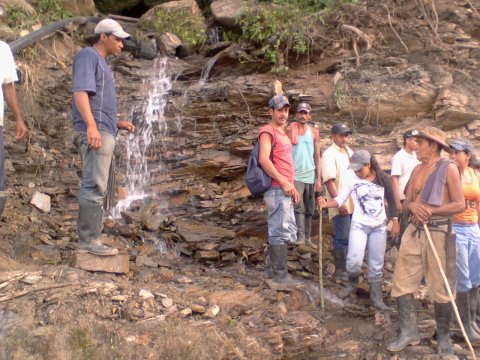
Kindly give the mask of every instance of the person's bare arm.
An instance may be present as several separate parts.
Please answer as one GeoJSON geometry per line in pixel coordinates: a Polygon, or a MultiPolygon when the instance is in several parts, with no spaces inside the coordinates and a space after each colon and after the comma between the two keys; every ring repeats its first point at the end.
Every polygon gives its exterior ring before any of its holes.
{"type": "Polygon", "coordinates": [[[270,158],[272,147],[272,136],[268,133],[265,132],[260,135],[259,141],[260,145],[259,162],[261,166],[266,173],[280,184],[283,191],[284,191],[285,195],[289,195],[294,197],[294,201],[298,203],[299,195],[294,186],[294,184],[290,183],[287,179],[278,172],[270,158]]]}
{"type": "Polygon", "coordinates": [[[13,112],[16,124],[16,135],[15,137],[17,140],[23,138],[28,132],[28,128],[25,122],[22,114],[20,108],[16,94],[15,86],[13,82],[9,83],[3,84],[3,90],[6,102],[11,111],[13,112]]]}
{"type": "Polygon", "coordinates": [[[92,113],[89,100],[88,93],[84,91],[78,91],[74,93],[74,100],[77,108],[79,112],[86,124],[87,128],[87,134],[88,144],[92,149],[96,150],[101,147],[101,136],[99,131],[98,131],[96,123],[92,113]]]}
{"type": "Polygon", "coordinates": [[[319,133],[317,129],[312,127],[311,129],[313,134],[314,140],[314,152],[315,174],[316,178],[314,186],[314,191],[316,192],[320,192],[322,188],[321,167],[322,169],[321,157],[320,138],[319,133]]]}
{"type": "Polygon", "coordinates": [[[391,184],[394,195],[396,200],[397,207],[401,213],[402,210],[402,207],[400,199],[399,186],[398,179],[399,181],[399,176],[393,175],[395,176],[391,176],[391,184]]]}

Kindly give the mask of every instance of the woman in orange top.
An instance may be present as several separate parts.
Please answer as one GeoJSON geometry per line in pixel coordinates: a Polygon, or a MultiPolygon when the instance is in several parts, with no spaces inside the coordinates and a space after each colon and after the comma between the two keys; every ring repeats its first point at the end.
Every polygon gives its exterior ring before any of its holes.
{"type": "Polygon", "coordinates": [[[477,297],[480,284],[480,231],[478,223],[479,219],[480,203],[480,181],[474,169],[469,166],[469,161],[472,160],[473,146],[468,140],[459,139],[451,141],[450,146],[451,150],[450,157],[457,165],[460,171],[465,199],[465,210],[454,216],[453,223],[454,230],[456,234],[457,252],[457,304],[464,327],[471,343],[480,344],[480,331],[475,321],[475,315],[477,304],[477,297]]]}

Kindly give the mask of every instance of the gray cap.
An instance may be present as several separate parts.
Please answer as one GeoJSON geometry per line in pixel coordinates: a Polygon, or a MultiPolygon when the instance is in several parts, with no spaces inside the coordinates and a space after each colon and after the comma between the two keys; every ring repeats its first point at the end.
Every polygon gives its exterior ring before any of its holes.
{"type": "Polygon", "coordinates": [[[415,136],[419,135],[419,131],[414,129],[410,130],[409,130],[405,132],[404,131],[403,138],[405,140],[409,138],[415,137],[415,136]]]}
{"type": "Polygon", "coordinates": [[[336,123],[338,124],[334,124],[331,129],[331,134],[342,134],[340,135],[347,134],[352,134],[352,132],[350,128],[344,124],[340,123],[336,123]]]}
{"type": "Polygon", "coordinates": [[[124,31],[121,26],[118,22],[112,19],[104,19],[99,22],[96,26],[94,32],[94,34],[100,34],[104,33],[107,34],[111,34],[117,37],[122,39],[126,39],[131,37],[131,35],[124,31]]]}
{"type": "Polygon", "coordinates": [[[290,104],[288,98],[284,95],[274,95],[269,101],[269,107],[273,109],[279,110],[286,106],[289,106],[290,108],[290,104]]]}
{"type": "Polygon", "coordinates": [[[468,140],[462,139],[454,139],[456,140],[452,140],[449,144],[450,148],[457,151],[463,151],[469,153],[473,153],[473,146],[468,140]]]}
{"type": "Polygon", "coordinates": [[[309,115],[311,111],[311,106],[307,103],[303,102],[297,106],[296,112],[298,113],[302,111],[306,111],[309,115]]]}
{"type": "Polygon", "coordinates": [[[351,158],[350,161],[349,169],[352,169],[353,171],[357,171],[361,169],[365,164],[369,164],[370,162],[371,156],[369,152],[365,150],[358,150],[353,153],[351,158]]]}

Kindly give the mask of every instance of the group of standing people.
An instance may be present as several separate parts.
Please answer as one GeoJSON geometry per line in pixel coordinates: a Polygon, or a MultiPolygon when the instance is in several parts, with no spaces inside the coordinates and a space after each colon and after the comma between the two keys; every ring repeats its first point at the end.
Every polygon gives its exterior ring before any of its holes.
{"type": "Polygon", "coordinates": [[[311,219],[315,206],[315,196],[321,208],[328,208],[330,218],[334,225],[333,248],[336,279],[348,282],[339,292],[339,297],[346,298],[357,289],[364,257],[367,253],[368,278],[373,306],[382,311],[390,310],[383,300],[382,288],[384,259],[387,242],[387,223],[391,222],[390,236],[397,239],[399,251],[393,279],[392,297],[396,298],[400,331],[399,337],[386,347],[394,353],[420,341],[416,323],[416,310],[413,295],[424,278],[433,301],[437,332],[438,353],[442,355],[453,354],[450,338],[450,328],[453,311],[452,304],[432,249],[427,240],[427,235],[431,236],[443,270],[446,274],[452,291],[456,292],[456,301],[466,333],[472,344],[480,346],[480,331],[475,320],[480,279],[480,232],[479,228],[480,184],[478,173],[468,164],[473,161],[473,146],[467,140],[459,139],[447,143],[446,133],[434,127],[427,126],[420,130],[410,130],[403,133],[404,147],[393,156],[391,176],[383,172],[374,156],[365,150],[352,151],[348,145],[352,132],[345,124],[334,124],[331,129],[331,144],[320,157],[319,135],[316,129],[309,125],[311,106],[303,102],[297,107],[296,122],[287,126],[290,104],[286,95],[277,95],[269,100],[270,123],[260,129],[260,165],[272,178],[272,185],[264,195],[268,216],[268,239],[269,251],[265,276],[285,284],[297,284],[288,274],[287,262],[288,244],[297,243],[311,244],[311,219]],[[326,190],[326,198],[317,196],[323,185],[326,190]],[[450,153],[450,160],[441,156],[441,150],[450,153]]]}

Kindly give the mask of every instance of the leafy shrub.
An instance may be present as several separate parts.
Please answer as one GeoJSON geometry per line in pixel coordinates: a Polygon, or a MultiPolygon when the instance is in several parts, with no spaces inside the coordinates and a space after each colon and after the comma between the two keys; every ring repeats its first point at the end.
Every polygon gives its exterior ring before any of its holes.
{"type": "Polygon", "coordinates": [[[241,31],[241,38],[254,43],[262,48],[265,59],[275,64],[273,70],[286,69],[281,62],[286,58],[290,52],[297,54],[303,54],[307,52],[311,38],[311,34],[317,24],[323,21],[323,17],[328,14],[341,4],[352,3],[356,3],[356,0],[274,0],[272,1],[263,1],[262,6],[245,15],[240,21],[241,31]]]}
{"type": "Polygon", "coordinates": [[[184,12],[182,13],[178,11],[174,12],[161,9],[155,10],[154,19],[152,25],[154,28],[160,32],[171,32],[178,36],[182,41],[184,43],[192,45],[199,45],[204,43],[207,39],[204,27],[204,23],[202,19],[191,14],[184,12]]]}

